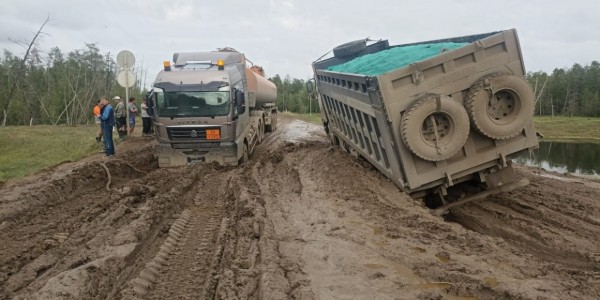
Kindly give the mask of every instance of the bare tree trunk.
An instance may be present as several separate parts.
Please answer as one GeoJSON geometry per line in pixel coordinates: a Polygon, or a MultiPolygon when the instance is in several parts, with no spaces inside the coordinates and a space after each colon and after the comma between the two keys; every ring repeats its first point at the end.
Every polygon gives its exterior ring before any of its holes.
{"type": "Polygon", "coordinates": [[[569,98],[568,96],[569,94],[569,89],[568,87],[565,95],[565,97],[562,113],[564,115],[566,115],[566,111],[569,98]]]}
{"type": "Polygon", "coordinates": [[[6,120],[9,113],[12,100],[14,94],[20,81],[21,77],[24,73],[26,65],[26,62],[38,36],[41,34],[43,29],[49,20],[49,15],[35,35],[31,41],[28,45],[28,47],[19,67],[18,71],[15,75],[15,79],[10,87],[8,91],[7,100],[4,106],[3,111],[4,114],[3,119],[2,126],[6,126],[6,120]]]}
{"type": "Polygon", "coordinates": [[[540,102],[540,115],[542,115],[542,104],[541,97],[543,94],[546,84],[548,80],[548,77],[546,77],[546,79],[543,84],[539,92],[539,93],[536,94],[537,90],[537,77],[536,80],[536,84],[534,92],[534,95],[536,95],[536,102],[540,102]]]}
{"type": "MultiPolygon", "coordinates": [[[[144,81],[143,80],[144,88],[145,88],[146,81],[147,77],[146,79],[148,71],[147,67],[144,71],[143,79],[144,81]]],[[[141,88],[140,90],[142,90],[141,88]]]]}

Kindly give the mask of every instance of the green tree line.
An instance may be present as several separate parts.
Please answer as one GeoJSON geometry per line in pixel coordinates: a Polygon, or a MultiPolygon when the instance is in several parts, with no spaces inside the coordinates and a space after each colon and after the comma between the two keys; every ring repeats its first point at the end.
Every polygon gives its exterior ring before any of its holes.
{"type": "Polygon", "coordinates": [[[312,113],[319,113],[319,107],[316,99],[309,100],[308,91],[306,87],[306,81],[299,79],[291,79],[289,75],[286,75],[283,81],[278,73],[271,80],[277,86],[278,94],[276,102],[277,106],[280,111],[286,111],[305,114],[312,113]]]}
{"type": "MultiPolygon", "coordinates": [[[[119,69],[110,53],[101,53],[100,49],[94,44],[86,44],[85,48],[72,51],[66,54],[56,47],[52,48],[45,56],[35,45],[29,49],[25,58],[21,58],[6,50],[0,58],[0,106],[3,125],[65,124],[69,125],[84,124],[93,122],[92,109],[98,99],[103,96],[111,97],[117,95],[124,97],[124,89],[118,85],[116,79],[119,69]]],[[[138,98],[143,94],[140,84],[130,89],[130,96],[138,98]]]]}
{"type": "MultiPolygon", "coordinates": [[[[44,55],[33,42],[25,57],[19,57],[5,49],[0,60],[0,114],[2,125],[65,124],[70,125],[92,123],[91,110],[96,100],[103,96],[124,95],[124,89],[117,84],[116,77],[119,70],[111,53],[102,53],[95,44],[85,44],[84,48],[64,53],[56,46],[44,55]]],[[[547,115],[600,117],[600,63],[594,61],[589,65],[574,64],[571,68],[563,69],[555,68],[551,74],[541,71],[528,73],[526,77],[533,88],[536,99],[536,115],[547,115]]],[[[305,80],[292,78],[288,74],[283,78],[278,74],[270,78],[278,88],[277,105],[279,110],[297,113],[316,113],[320,110],[316,99],[310,100],[305,80]]],[[[139,99],[145,91],[139,83],[130,90],[130,95],[139,99]]]]}
{"type": "MultiPolygon", "coordinates": [[[[70,125],[87,124],[93,121],[91,112],[96,100],[103,96],[111,97],[117,95],[124,96],[124,89],[117,83],[116,79],[119,69],[110,53],[102,53],[95,44],[86,44],[85,48],[72,51],[66,54],[56,47],[52,48],[45,56],[36,47],[31,50],[26,61],[5,49],[0,60],[0,108],[6,117],[5,125],[65,124],[70,125]]],[[[283,80],[278,74],[271,78],[278,88],[277,103],[279,110],[300,113],[319,112],[318,103],[314,99],[309,102],[305,81],[287,76],[283,80]]],[[[130,95],[139,99],[144,92],[143,88],[138,85],[130,89],[130,95]]]]}
{"type": "Polygon", "coordinates": [[[592,61],[590,65],[583,66],[576,63],[570,68],[566,69],[555,68],[551,74],[542,71],[534,72],[529,72],[526,77],[533,88],[536,99],[536,115],[550,115],[596,117],[600,117],[600,63],[597,61],[592,61]]]}

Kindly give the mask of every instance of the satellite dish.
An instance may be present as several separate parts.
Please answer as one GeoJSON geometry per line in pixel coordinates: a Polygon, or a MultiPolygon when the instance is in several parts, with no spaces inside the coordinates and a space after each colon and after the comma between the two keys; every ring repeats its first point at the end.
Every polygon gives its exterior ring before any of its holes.
{"type": "Polygon", "coordinates": [[[117,79],[118,83],[123,87],[128,88],[133,87],[136,81],[135,75],[129,70],[123,70],[118,74],[117,79]]]}
{"type": "Polygon", "coordinates": [[[133,67],[135,63],[135,57],[132,52],[131,52],[127,50],[122,50],[124,51],[119,52],[117,56],[117,63],[119,67],[126,69],[133,67]]]}

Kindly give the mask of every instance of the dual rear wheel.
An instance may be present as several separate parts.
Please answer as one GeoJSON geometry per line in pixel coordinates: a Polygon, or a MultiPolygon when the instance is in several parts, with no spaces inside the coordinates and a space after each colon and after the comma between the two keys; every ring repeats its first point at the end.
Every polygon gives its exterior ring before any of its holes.
{"type": "Polygon", "coordinates": [[[401,136],[404,143],[411,152],[423,159],[430,161],[440,161],[448,159],[457,153],[464,145],[468,138],[471,127],[476,131],[489,138],[500,140],[511,138],[519,134],[530,121],[533,114],[535,102],[533,93],[528,83],[522,78],[508,74],[495,73],[484,77],[475,83],[469,90],[464,106],[450,97],[441,95],[429,94],[420,98],[406,110],[401,122],[401,136]]]}

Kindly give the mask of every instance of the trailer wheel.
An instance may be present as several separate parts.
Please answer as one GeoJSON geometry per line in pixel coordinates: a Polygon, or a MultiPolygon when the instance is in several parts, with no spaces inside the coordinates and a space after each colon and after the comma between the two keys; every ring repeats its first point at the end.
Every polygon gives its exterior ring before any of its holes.
{"type": "Polygon", "coordinates": [[[273,114],[273,116],[271,118],[271,124],[267,125],[265,125],[265,131],[268,132],[272,132],[276,130],[277,122],[277,114],[273,114]]]}
{"type": "Polygon", "coordinates": [[[459,103],[445,96],[435,95],[430,94],[421,98],[408,109],[401,122],[401,132],[403,140],[408,149],[420,158],[430,161],[441,161],[449,158],[458,152],[463,146],[468,138],[469,130],[469,120],[468,115],[464,107],[459,103]]]}
{"type": "Polygon", "coordinates": [[[530,121],[535,109],[535,97],[531,88],[527,82],[523,79],[513,75],[500,73],[496,73],[482,78],[470,88],[465,104],[473,126],[475,130],[488,137],[494,139],[507,139],[518,135],[529,121],[530,121]]]}
{"type": "Polygon", "coordinates": [[[245,164],[248,162],[249,158],[249,154],[248,145],[245,143],[244,142],[242,157],[240,159],[239,163],[240,165],[245,164]]]}
{"type": "Polygon", "coordinates": [[[265,131],[265,126],[263,121],[262,118],[259,122],[258,134],[257,141],[258,144],[261,144],[263,140],[265,131]]]}
{"type": "Polygon", "coordinates": [[[275,114],[273,118],[272,116],[271,132],[275,131],[277,128],[277,114],[275,114]]]}
{"type": "Polygon", "coordinates": [[[365,49],[366,49],[366,39],[362,39],[364,40],[358,40],[349,42],[338,46],[333,49],[334,56],[337,57],[341,58],[346,57],[360,52],[365,49]]]}

